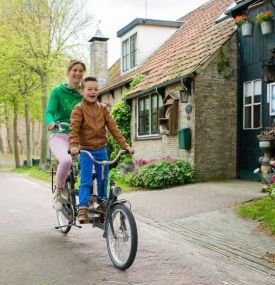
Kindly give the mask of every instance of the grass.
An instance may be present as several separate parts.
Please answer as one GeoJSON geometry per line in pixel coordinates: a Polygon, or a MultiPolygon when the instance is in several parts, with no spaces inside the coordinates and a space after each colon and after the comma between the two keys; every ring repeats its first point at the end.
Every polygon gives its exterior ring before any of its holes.
{"type": "Polygon", "coordinates": [[[119,180],[116,180],[114,181],[116,186],[119,187],[121,187],[123,193],[124,192],[131,192],[139,190],[140,188],[132,186],[130,186],[127,184],[119,180]]]}
{"type": "Polygon", "coordinates": [[[33,167],[29,168],[25,167],[21,167],[23,168],[15,168],[10,171],[17,173],[21,173],[26,174],[32,177],[45,181],[51,181],[51,175],[50,175],[47,173],[40,171],[38,167],[33,167]]]}
{"type": "Polygon", "coordinates": [[[275,235],[275,200],[270,199],[272,198],[267,197],[267,198],[241,205],[238,210],[241,217],[249,218],[260,222],[260,228],[269,232],[273,235],[275,235]]]}
{"type": "MultiPolygon", "coordinates": [[[[51,180],[51,175],[50,175],[47,173],[40,171],[38,167],[34,167],[30,168],[23,167],[21,168],[15,168],[10,171],[17,173],[21,173],[26,174],[30,176],[41,180],[50,182],[51,180]]],[[[135,191],[139,189],[140,188],[134,187],[132,187],[118,180],[116,181],[115,182],[116,186],[121,187],[122,191],[122,192],[126,192],[135,191]]],[[[76,188],[78,189],[80,184],[80,179],[77,179],[77,181],[75,187],[76,188]]]]}

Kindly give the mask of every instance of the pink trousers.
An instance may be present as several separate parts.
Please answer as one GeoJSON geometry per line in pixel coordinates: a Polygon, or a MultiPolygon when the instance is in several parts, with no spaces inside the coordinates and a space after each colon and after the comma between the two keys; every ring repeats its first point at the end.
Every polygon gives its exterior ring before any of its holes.
{"type": "Polygon", "coordinates": [[[71,167],[72,161],[71,157],[68,153],[69,147],[69,135],[67,134],[57,133],[51,135],[50,138],[49,142],[50,148],[55,157],[58,161],[59,162],[56,174],[56,188],[60,189],[64,187],[66,179],[71,167]]]}

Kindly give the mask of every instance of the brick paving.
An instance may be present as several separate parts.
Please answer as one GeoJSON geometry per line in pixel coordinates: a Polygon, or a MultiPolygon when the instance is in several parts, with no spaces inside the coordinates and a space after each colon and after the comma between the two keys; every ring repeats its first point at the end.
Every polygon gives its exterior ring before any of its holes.
{"type": "Polygon", "coordinates": [[[208,191],[212,200],[214,196],[220,197],[212,206],[206,202],[206,194],[200,193],[201,207],[192,207],[192,192],[198,198],[197,188],[202,189],[201,185],[176,188],[161,191],[129,193],[125,195],[132,203],[138,227],[139,239],[138,253],[135,261],[131,268],[124,272],[115,269],[109,259],[105,241],[100,230],[87,225],[81,229],[73,228],[69,234],[65,236],[54,229],[56,223],[55,214],[51,207],[51,196],[49,184],[10,173],[0,172],[0,192],[2,196],[0,212],[1,219],[0,244],[0,285],[27,285],[104,284],[145,284],[214,285],[218,284],[237,285],[253,285],[258,284],[271,285],[274,271],[271,264],[260,258],[262,253],[268,249],[272,252],[273,240],[255,231],[255,224],[244,221],[236,217],[233,210],[230,206],[238,202],[263,195],[257,193],[256,188],[252,193],[247,191],[244,184],[242,194],[238,195],[237,183],[233,188],[228,184],[218,185],[208,184],[208,191]],[[221,200],[226,200],[225,195],[219,196],[218,188],[228,192],[228,202],[223,205],[221,200]],[[239,240],[235,230],[230,232],[234,228],[241,232],[241,236],[244,240],[239,240]],[[246,241],[248,235],[250,239],[250,246],[246,241]]]}

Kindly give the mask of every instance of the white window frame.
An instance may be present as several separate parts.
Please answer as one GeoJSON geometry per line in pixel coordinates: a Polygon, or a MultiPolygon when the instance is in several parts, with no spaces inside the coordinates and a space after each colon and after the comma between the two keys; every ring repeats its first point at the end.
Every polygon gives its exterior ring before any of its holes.
{"type": "Polygon", "coordinates": [[[121,67],[123,73],[128,71],[132,69],[138,65],[137,62],[138,62],[137,53],[137,33],[134,33],[122,42],[121,49],[122,66],[121,67]],[[131,44],[132,43],[131,39],[134,38],[135,36],[135,45],[134,49],[132,49],[131,44]],[[134,64],[136,65],[131,66],[132,62],[136,63],[134,64]],[[133,56],[135,60],[133,62],[132,60],[133,56]],[[133,50],[134,50],[134,52],[130,52],[133,50]],[[125,45],[125,49],[124,47],[125,45]],[[126,63],[125,61],[126,59],[126,63]]]}
{"type": "Polygon", "coordinates": [[[270,109],[270,116],[275,116],[275,83],[271,83],[267,85],[268,92],[267,92],[269,97],[270,109]]]}
{"type": "Polygon", "coordinates": [[[243,85],[243,129],[246,130],[251,130],[258,129],[262,128],[262,107],[261,109],[262,101],[262,80],[260,79],[255,79],[257,80],[248,81],[244,82],[243,85]],[[257,106],[255,105],[260,105],[260,126],[255,128],[254,125],[254,106],[257,106]],[[251,107],[251,117],[250,119],[251,123],[251,127],[249,128],[245,127],[245,111],[246,107],[251,107]],[[245,104],[245,98],[249,96],[246,96],[246,86],[247,84],[251,84],[252,88],[251,93],[251,103],[247,104],[245,104]],[[258,81],[260,81],[261,87],[261,93],[259,94],[255,94],[255,83],[258,81]],[[261,97],[261,98],[260,102],[255,103],[254,100],[254,96],[260,95],[261,97]]]}
{"type": "Polygon", "coordinates": [[[159,100],[161,100],[161,105],[159,101],[158,110],[162,105],[162,100],[161,96],[155,93],[150,93],[152,94],[147,94],[144,96],[138,98],[136,102],[137,102],[137,109],[136,107],[137,112],[136,114],[137,128],[136,133],[138,138],[155,137],[161,136],[160,135],[159,128],[157,133],[152,134],[152,96],[158,95],[159,96],[159,100]],[[139,101],[141,100],[145,100],[143,99],[147,97],[149,97],[149,134],[143,135],[139,135],[139,101]]]}

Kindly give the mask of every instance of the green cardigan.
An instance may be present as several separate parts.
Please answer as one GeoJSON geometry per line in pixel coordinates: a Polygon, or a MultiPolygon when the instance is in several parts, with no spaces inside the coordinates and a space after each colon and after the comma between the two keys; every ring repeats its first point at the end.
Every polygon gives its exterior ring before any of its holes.
{"type": "MultiPolygon", "coordinates": [[[[70,118],[71,112],[75,105],[76,105],[82,101],[82,95],[78,93],[75,89],[71,89],[67,88],[67,84],[63,83],[58,86],[59,87],[54,88],[51,92],[46,111],[45,117],[47,126],[53,123],[59,122],[63,122],[70,123],[70,118]]],[[[63,133],[69,134],[69,128],[64,128],[63,133]]],[[[51,132],[54,133],[58,131],[56,130],[51,132]]]]}

